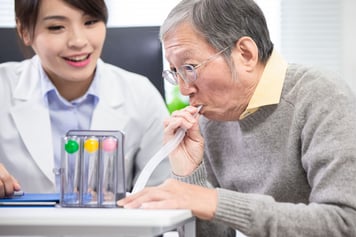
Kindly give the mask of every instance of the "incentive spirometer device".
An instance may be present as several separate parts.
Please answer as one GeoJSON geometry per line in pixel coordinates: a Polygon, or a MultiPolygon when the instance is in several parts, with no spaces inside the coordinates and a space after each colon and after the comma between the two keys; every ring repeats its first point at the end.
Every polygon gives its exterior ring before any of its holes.
{"type": "Polygon", "coordinates": [[[65,207],[116,207],[116,201],[126,196],[124,162],[124,133],[120,131],[98,130],[69,130],[62,139],[60,177],[60,206],[65,207]]]}

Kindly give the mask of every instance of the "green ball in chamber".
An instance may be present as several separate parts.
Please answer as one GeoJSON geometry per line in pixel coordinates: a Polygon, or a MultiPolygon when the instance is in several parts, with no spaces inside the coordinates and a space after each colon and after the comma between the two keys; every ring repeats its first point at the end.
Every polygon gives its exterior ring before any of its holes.
{"type": "Polygon", "coordinates": [[[65,145],[65,151],[69,153],[70,154],[72,154],[78,151],[79,147],[79,145],[77,141],[73,140],[70,139],[70,141],[69,139],[65,145]]]}

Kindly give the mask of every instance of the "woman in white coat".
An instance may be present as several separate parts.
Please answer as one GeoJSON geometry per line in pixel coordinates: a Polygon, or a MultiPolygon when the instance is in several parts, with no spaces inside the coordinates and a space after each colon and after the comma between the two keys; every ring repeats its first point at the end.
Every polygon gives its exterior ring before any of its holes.
{"type": "MultiPolygon", "coordinates": [[[[31,59],[20,62],[11,62],[0,64],[0,197],[12,195],[14,191],[21,189],[26,192],[59,192],[59,181],[52,170],[59,167],[61,138],[69,129],[120,130],[125,133],[125,166],[127,186],[129,192],[136,178],[147,162],[162,145],[163,129],[163,120],[169,115],[163,99],[155,87],[144,77],[103,62],[100,57],[106,34],[107,10],[104,0],[73,1],[69,0],[37,1],[15,0],[16,23],[20,38],[26,46],[31,46],[36,55],[31,59]]],[[[170,174],[168,162],[163,161],[149,180],[149,186],[161,183],[170,174]]]]}

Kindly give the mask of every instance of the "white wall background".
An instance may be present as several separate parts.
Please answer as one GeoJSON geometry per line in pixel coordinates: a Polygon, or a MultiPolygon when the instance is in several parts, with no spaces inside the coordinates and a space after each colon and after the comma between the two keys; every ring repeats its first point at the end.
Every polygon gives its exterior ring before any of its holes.
{"type": "Polygon", "coordinates": [[[172,9],[179,1],[177,0],[115,0],[106,0],[107,5],[109,10],[109,19],[108,26],[140,26],[159,25],[162,23],[171,8],[172,9]]]}
{"type": "MultiPolygon", "coordinates": [[[[160,25],[168,13],[171,8],[179,2],[179,0],[149,0],[151,1],[143,0],[105,0],[107,4],[109,12],[109,19],[108,26],[135,26],[156,25],[160,25]]],[[[14,0],[0,0],[0,27],[12,27],[15,25],[14,16],[14,0]]]]}
{"type": "MultiPolygon", "coordinates": [[[[293,62],[310,64],[325,68],[340,73],[356,93],[356,48],[353,43],[356,36],[356,27],[353,26],[353,22],[356,22],[356,0],[256,0],[265,13],[270,30],[271,36],[276,48],[284,55],[287,60],[293,62]]],[[[106,0],[109,10],[109,19],[108,26],[127,26],[160,25],[172,7],[180,1],[178,0],[106,0]]],[[[0,27],[14,27],[13,0],[0,0],[0,27]]]]}
{"type": "Polygon", "coordinates": [[[342,57],[341,62],[342,60],[341,70],[345,78],[349,83],[353,90],[356,92],[356,49],[355,45],[356,33],[356,29],[355,25],[356,19],[356,0],[340,0],[343,4],[341,12],[342,18],[340,28],[342,28],[342,38],[341,42],[342,46],[341,55],[342,57]]]}

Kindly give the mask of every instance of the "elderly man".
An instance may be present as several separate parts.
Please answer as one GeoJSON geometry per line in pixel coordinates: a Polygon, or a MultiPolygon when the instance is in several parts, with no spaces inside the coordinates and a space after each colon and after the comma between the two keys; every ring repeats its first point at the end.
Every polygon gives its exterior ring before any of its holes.
{"type": "Polygon", "coordinates": [[[173,178],[158,187],[147,188],[118,202],[126,208],[189,208],[198,219],[197,225],[198,236],[233,236],[235,228],[249,236],[356,236],[356,144],[356,98],[343,82],[327,74],[305,66],[286,63],[273,47],[263,13],[252,0],[182,0],[170,13],[161,28],[161,36],[170,68],[162,74],[169,81],[179,85],[182,94],[189,96],[191,106],[176,112],[165,123],[165,140],[169,140],[180,126],[188,130],[184,140],[170,155],[173,178]],[[199,119],[192,116],[202,104],[199,119]]]}

